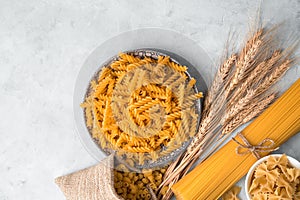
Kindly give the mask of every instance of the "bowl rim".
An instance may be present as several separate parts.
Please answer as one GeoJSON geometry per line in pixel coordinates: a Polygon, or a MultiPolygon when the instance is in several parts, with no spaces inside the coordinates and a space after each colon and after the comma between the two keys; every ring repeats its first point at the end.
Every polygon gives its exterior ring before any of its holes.
{"type": "MultiPolygon", "coordinates": [[[[182,145],[168,154],[161,157],[155,161],[147,161],[151,163],[149,165],[145,164],[140,165],[140,164],[136,165],[137,169],[161,167],[164,166],[168,163],[170,163],[176,159],[186,149],[193,138],[189,138],[188,140],[182,142],[182,145]]],[[[159,56],[165,56],[169,57],[170,61],[171,61],[177,64],[182,65],[183,64],[169,54],[173,53],[158,49],[142,48],[138,48],[140,49],[135,49],[129,50],[122,52],[128,54],[139,57],[142,52],[142,57],[150,57],[157,60],[159,56]],[[152,55],[146,55],[150,53],[152,55]]],[[[84,99],[87,98],[90,92],[91,85],[91,81],[97,79],[103,68],[110,67],[110,64],[119,59],[119,54],[114,55],[108,59],[97,69],[87,85],[88,85],[85,94],[84,99]]],[[[202,106],[201,102],[204,100],[200,99],[195,99],[195,105],[196,111],[198,115],[197,120],[197,124],[195,134],[197,133],[199,129],[201,116],[202,106]]],[[[111,151],[103,149],[98,143],[96,139],[92,137],[92,131],[87,127],[85,115],[83,110],[83,114],[85,119],[85,124],[88,131],[90,135],[90,137],[99,149],[107,156],[111,154],[111,151]]],[[[189,72],[189,68],[195,67],[191,65],[187,65],[188,69],[185,73],[188,77],[186,81],[188,81],[194,78],[189,72]]],[[[193,89],[196,95],[199,91],[196,85],[193,85],[193,89]]],[[[120,159],[122,158],[117,158],[120,159]]]]}
{"type": "MultiPolygon", "coordinates": [[[[210,78],[211,71],[208,66],[212,66],[213,62],[205,50],[195,41],[185,35],[175,31],[161,28],[142,28],[129,31],[123,32],[108,39],[94,49],[87,57],[83,63],[78,73],[73,90],[73,107],[74,125],[75,129],[74,133],[76,138],[78,138],[84,148],[88,153],[92,157],[96,160],[99,161],[106,157],[106,156],[92,140],[84,123],[83,116],[83,111],[79,105],[84,99],[84,95],[89,81],[97,69],[105,63],[112,55],[117,55],[121,50],[121,52],[134,49],[140,49],[144,48],[149,49],[157,49],[173,53],[178,56],[183,58],[195,67],[195,72],[201,74],[201,78],[196,82],[202,85],[198,86],[199,91],[206,92],[208,83],[210,83],[210,78]],[[149,36],[152,40],[146,40],[145,36],[149,36]]],[[[195,77],[193,73],[191,75],[195,77]]]]}
{"type": "MultiPolygon", "coordinates": [[[[245,191],[247,200],[251,200],[251,199],[250,195],[248,191],[250,184],[251,176],[252,178],[255,169],[258,165],[267,160],[270,156],[279,157],[285,154],[284,153],[280,154],[271,154],[263,157],[256,161],[251,167],[247,173],[245,181],[245,191]]],[[[293,167],[300,168],[300,162],[296,159],[286,154],[285,155],[286,155],[290,163],[293,167]]]]}

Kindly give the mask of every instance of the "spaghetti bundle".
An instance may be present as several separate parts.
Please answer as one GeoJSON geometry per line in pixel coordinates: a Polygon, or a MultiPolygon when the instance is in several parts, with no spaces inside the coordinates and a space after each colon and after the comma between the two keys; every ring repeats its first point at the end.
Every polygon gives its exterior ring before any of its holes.
{"type": "MultiPolygon", "coordinates": [[[[239,145],[235,141],[231,141],[197,167],[193,171],[183,178],[177,183],[173,185],[172,189],[178,199],[203,199],[212,200],[218,198],[236,182],[245,175],[256,159],[251,153],[241,156],[236,153],[236,149],[239,145]]],[[[261,115],[240,133],[248,140],[250,144],[255,145],[261,143],[264,139],[268,138],[274,141],[274,147],[278,147],[288,139],[300,131],[300,79],[298,79],[280,98],[261,115]]],[[[268,154],[267,152],[261,152],[259,156],[264,156],[268,154]]],[[[234,138],[241,143],[243,143],[238,136],[234,138]]]]}
{"type": "Polygon", "coordinates": [[[295,55],[295,51],[297,47],[297,38],[290,37],[288,40],[282,37],[282,42],[278,42],[281,38],[281,29],[279,25],[270,27],[262,26],[259,21],[257,25],[250,33],[240,50],[231,52],[230,48],[233,37],[229,39],[225,49],[224,55],[218,68],[211,86],[206,95],[200,122],[199,130],[185,152],[174,162],[170,165],[167,171],[163,182],[160,187],[169,186],[169,189],[163,200],[168,200],[172,195],[171,187],[189,172],[192,166],[196,163],[199,158],[205,159],[205,157],[216,151],[216,147],[222,144],[231,134],[235,130],[242,125],[250,121],[261,114],[276,98],[276,90],[270,88],[293,66],[298,64],[299,59],[295,55]],[[210,154],[205,155],[210,148],[211,150],[210,154]]]}

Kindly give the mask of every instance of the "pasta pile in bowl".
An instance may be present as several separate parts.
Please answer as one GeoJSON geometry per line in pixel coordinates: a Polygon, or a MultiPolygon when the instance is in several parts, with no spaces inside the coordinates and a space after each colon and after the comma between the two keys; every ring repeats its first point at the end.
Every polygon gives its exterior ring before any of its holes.
{"type": "Polygon", "coordinates": [[[86,125],[92,137],[102,150],[108,153],[114,152],[117,156],[128,163],[133,167],[151,167],[151,163],[161,163],[174,158],[174,152],[183,151],[190,139],[196,133],[199,119],[200,107],[200,99],[203,94],[198,92],[195,86],[196,80],[189,75],[187,71],[187,67],[181,65],[176,61],[165,55],[151,50],[137,50],[131,52],[121,53],[110,61],[100,70],[95,75],[91,81],[84,102],[80,105],[84,110],[86,125]]]}
{"type": "Polygon", "coordinates": [[[245,186],[246,186],[246,194],[248,199],[255,200],[267,200],[284,199],[288,200],[293,199],[300,199],[300,162],[291,157],[287,156],[284,154],[275,154],[263,158],[257,161],[250,170],[248,174],[247,174],[245,186]]]}

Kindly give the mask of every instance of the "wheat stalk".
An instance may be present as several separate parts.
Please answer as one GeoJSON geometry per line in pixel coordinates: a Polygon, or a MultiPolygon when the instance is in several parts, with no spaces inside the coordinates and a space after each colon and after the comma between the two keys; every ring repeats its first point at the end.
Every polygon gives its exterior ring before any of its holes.
{"type": "Polygon", "coordinates": [[[262,42],[261,38],[263,33],[263,29],[259,29],[247,42],[246,45],[241,52],[241,53],[237,62],[236,70],[233,77],[232,81],[230,83],[229,89],[230,91],[234,89],[234,88],[239,82],[239,81],[243,79],[245,73],[251,65],[252,64],[255,57],[259,51],[259,48],[262,43],[262,42]]]}
{"type": "Polygon", "coordinates": [[[249,121],[260,114],[275,98],[277,96],[274,94],[272,94],[261,100],[255,100],[254,103],[252,103],[243,108],[243,112],[241,112],[237,115],[226,125],[224,127],[222,130],[222,134],[220,135],[225,135],[232,132],[241,124],[247,123],[249,121]]]}
{"type": "Polygon", "coordinates": [[[245,91],[252,87],[253,88],[269,71],[272,71],[274,64],[279,61],[282,57],[281,51],[280,50],[276,50],[272,55],[271,57],[266,59],[266,60],[261,61],[253,70],[251,73],[250,72],[244,82],[242,82],[238,88],[235,91],[231,98],[233,103],[234,102],[235,102],[244,95],[244,91],[245,91]]]}
{"type": "Polygon", "coordinates": [[[262,113],[262,111],[274,101],[276,97],[276,94],[274,93],[268,96],[264,99],[258,101],[258,104],[254,105],[251,106],[249,110],[252,111],[252,110],[255,112],[249,112],[245,118],[244,116],[242,123],[246,123],[253,119],[253,118],[258,116],[258,115],[262,113]]]}
{"type": "Polygon", "coordinates": [[[208,111],[211,105],[211,104],[216,97],[220,89],[224,83],[229,74],[229,73],[231,70],[231,69],[235,63],[237,58],[237,56],[236,54],[232,54],[221,66],[218,71],[216,77],[215,75],[214,81],[208,92],[204,102],[204,114],[205,116],[205,112],[208,111]]]}
{"type": "Polygon", "coordinates": [[[264,79],[261,83],[257,89],[257,91],[258,95],[264,92],[265,91],[282,77],[285,73],[290,67],[292,62],[291,60],[286,60],[278,67],[273,70],[270,74],[270,75],[265,78],[264,79]]]}
{"type": "MultiPolygon", "coordinates": [[[[218,70],[213,83],[205,99],[203,112],[198,133],[194,137],[186,152],[179,156],[177,160],[169,166],[162,183],[159,188],[167,185],[176,183],[179,179],[187,173],[191,167],[206,150],[213,145],[212,152],[216,150],[219,145],[235,130],[241,125],[251,120],[263,111],[275,98],[275,94],[267,95],[266,92],[294,63],[290,57],[294,49],[292,47],[286,54],[279,50],[283,47],[276,47],[273,52],[274,33],[277,27],[267,31],[262,28],[255,32],[246,43],[239,54],[233,54],[227,59],[223,63],[218,70]]],[[[169,199],[173,192],[169,189],[164,199],[169,199]]]]}
{"type": "Polygon", "coordinates": [[[237,101],[233,106],[229,107],[228,110],[221,121],[221,124],[223,124],[230,120],[240,112],[252,99],[255,94],[255,90],[251,89],[249,90],[248,90],[247,94],[243,97],[238,100],[237,101]]]}
{"type": "MultiPolygon", "coordinates": [[[[265,98],[256,98],[256,100],[250,104],[243,108],[242,112],[238,112],[240,113],[234,117],[229,123],[225,125],[222,131],[221,136],[227,135],[235,130],[242,124],[246,123],[258,115],[274,100],[276,96],[275,94],[271,94],[265,98]]],[[[204,150],[203,148],[199,148],[199,147],[206,143],[206,141],[204,137],[202,137],[202,139],[199,146],[198,146],[199,149],[195,149],[189,152],[179,159],[176,160],[181,160],[181,164],[182,164],[186,163],[189,167],[182,169],[184,165],[179,165],[176,169],[174,165],[173,165],[171,170],[166,172],[165,178],[164,181],[161,186],[170,184],[174,182],[173,178],[177,177],[178,178],[180,176],[176,175],[176,172],[181,172],[181,175],[185,175],[193,164],[196,162],[199,156],[204,150]]],[[[218,146],[225,140],[222,140],[216,146],[218,146]]],[[[213,138],[217,137],[216,133],[213,138]]]]}

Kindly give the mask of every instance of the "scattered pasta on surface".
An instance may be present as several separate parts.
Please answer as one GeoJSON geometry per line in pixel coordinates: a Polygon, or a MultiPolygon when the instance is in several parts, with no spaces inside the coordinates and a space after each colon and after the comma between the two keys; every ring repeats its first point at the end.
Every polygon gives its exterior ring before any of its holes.
{"type": "Polygon", "coordinates": [[[101,70],[96,78],[91,81],[90,88],[85,100],[81,105],[85,112],[86,124],[92,136],[102,148],[117,151],[117,155],[123,155],[132,154],[130,158],[142,165],[147,160],[156,160],[166,155],[182,146],[182,144],[195,134],[198,119],[198,115],[195,108],[196,100],[203,97],[202,93],[196,93],[193,87],[195,84],[195,79],[189,79],[186,73],[187,67],[179,65],[166,56],[160,56],[156,59],[149,57],[140,57],[129,54],[121,53],[117,59],[101,70]]]}
{"type": "Polygon", "coordinates": [[[238,186],[234,186],[231,188],[226,192],[222,195],[221,200],[241,200],[238,197],[239,192],[240,194],[241,189],[242,188],[238,186]]]}
{"type": "Polygon", "coordinates": [[[274,156],[270,156],[267,160],[256,167],[254,174],[252,178],[249,190],[250,195],[253,200],[275,200],[279,199],[300,200],[300,168],[295,168],[291,166],[286,155],[285,154],[279,157],[274,156]]]}

